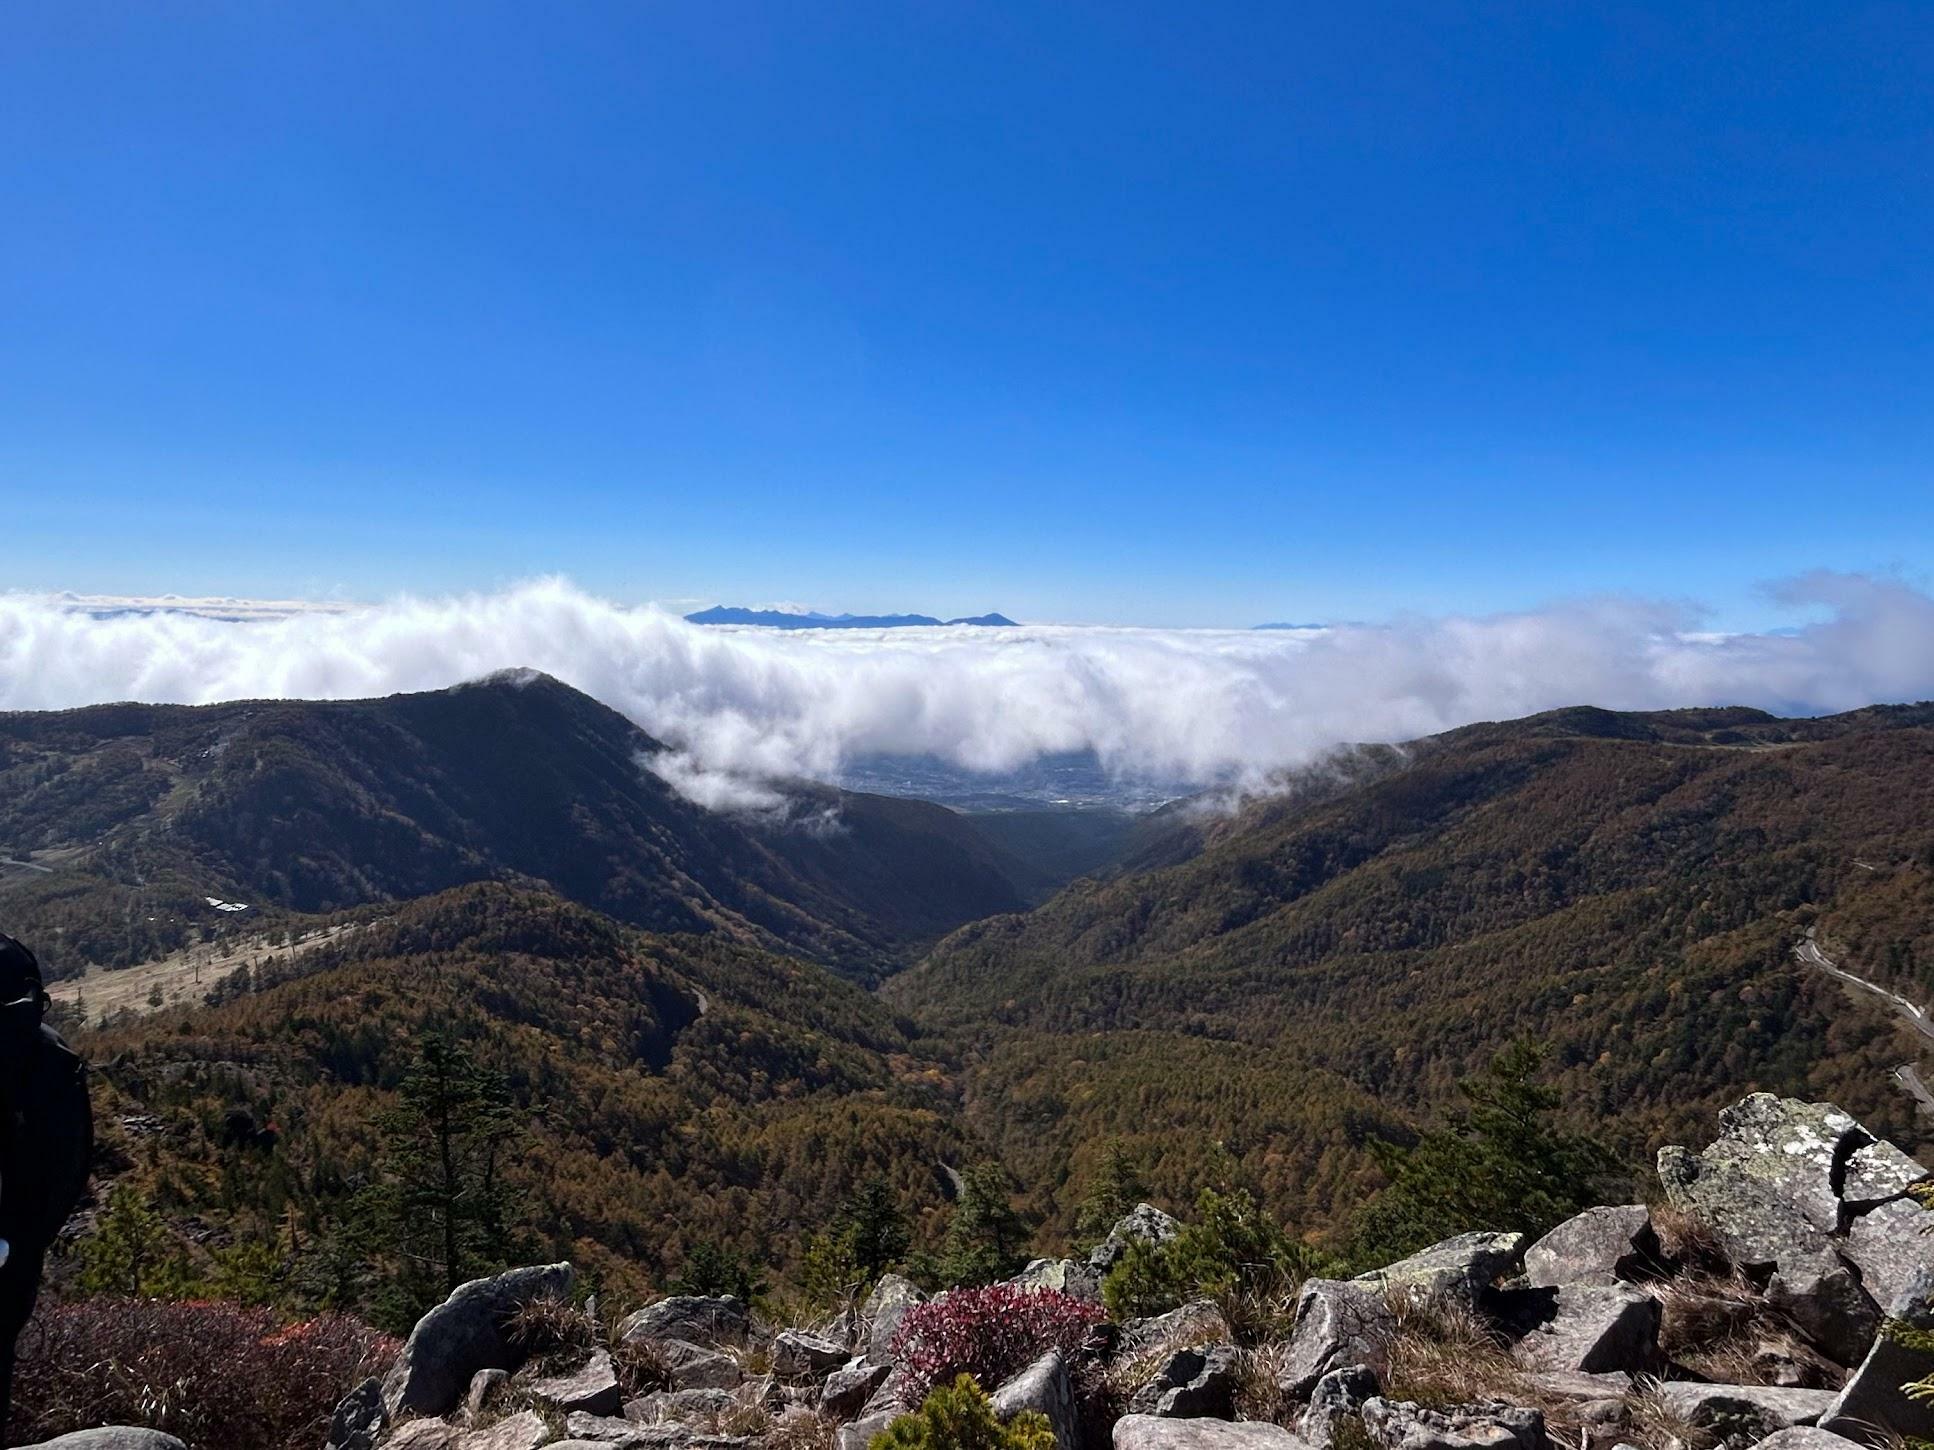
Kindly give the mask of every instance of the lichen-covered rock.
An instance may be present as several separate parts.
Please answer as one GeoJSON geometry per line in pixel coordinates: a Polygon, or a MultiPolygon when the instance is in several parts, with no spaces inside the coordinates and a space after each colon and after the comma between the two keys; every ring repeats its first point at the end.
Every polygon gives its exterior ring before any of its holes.
{"type": "Polygon", "coordinates": [[[886,1430],[904,1410],[899,1408],[880,1410],[867,1414],[847,1425],[840,1427],[836,1437],[837,1450],[868,1450],[874,1438],[886,1430]]]}
{"type": "Polygon", "coordinates": [[[1080,1450],[1080,1421],[1073,1385],[1059,1352],[1050,1351],[997,1388],[991,1396],[991,1405],[996,1418],[1004,1423],[1023,1413],[1032,1412],[1044,1416],[1053,1432],[1058,1450],[1080,1450]]]}
{"type": "Polygon", "coordinates": [[[142,1427],[103,1427],[70,1433],[32,1446],[24,1446],[21,1450],[187,1450],[182,1441],[162,1432],[142,1427]]]}
{"type": "Polygon", "coordinates": [[[1560,1224],[1525,1250],[1524,1271],[1529,1283],[1536,1287],[1611,1285],[1631,1278],[1648,1263],[1658,1262],[1659,1244],[1651,1225],[1649,1211],[1643,1204],[1589,1208],[1560,1224]]]}
{"type": "Polygon", "coordinates": [[[1377,1290],[1398,1289],[1425,1295],[1471,1299],[1504,1276],[1516,1272],[1523,1262],[1525,1235],[1478,1231],[1458,1235],[1433,1245],[1391,1265],[1358,1276],[1356,1282],[1377,1290]]]}
{"type": "Polygon", "coordinates": [[[455,1450],[461,1431],[439,1419],[426,1418],[406,1422],[396,1427],[381,1443],[382,1450],[455,1450]]]}
{"type": "Polygon", "coordinates": [[[716,1419],[730,1412],[740,1402],[734,1392],[721,1389],[691,1389],[687,1390],[657,1391],[627,1402],[622,1409],[625,1419],[641,1424],[681,1423],[716,1419]]]}
{"type": "Polygon", "coordinates": [[[703,1296],[676,1295],[643,1308],[626,1317],[618,1331],[622,1342],[677,1340],[709,1347],[744,1344],[753,1331],[750,1311],[742,1300],[729,1296],[703,1296]]]}
{"type": "Polygon", "coordinates": [[[1130,1244],[1138,1242],[1150,1245],[1159,1245],[1173,1240],[1181,1231],[1182,1226],[1176,1218],[1145,1202],[1139,1204],[1114,1224],[1106,1238],[1090,1252],[1088,1263],[1098,1277],[1105,1276],[1125,1255],[1130,1244]]]}
{"type": "Polygon", "coordinates": [[[1888,1324],[1876,1338],[1867,1355],[1820,1419],[1822,1427],[1839,1434],[1865,1440],[1876,1425],[1907,1439],[1934,1439],[1934,1402],[1908,1399],[1901,1386],[1934,1375],[1934,1353],[1925,1348],[1923,1336],[1934,1332],[1934,1267],[1923,1267],[1889,1305],[1888,1324]]]}
{"type": "Polygon", "coordinates": [[[868,1358],[881,1363],[891,1363],[893,1341],[908,1311],[916,1305],[927,1301],[928,1296],[907,1278],[896,1274],[886,1274],[879,1280],[862,1305],[861,1314],[866,1326],[865,1350],[868,1358]]]}
{"type": "Polygon", "coordinates": [[[476,1372],[489,1368],[515,1369],[524,1357],[507,1339],[503,1327],[519,1308],[537,1298],[568,1298],[575,1276],[569,1263],[521,1268],[459,1286],[444,1303],[431,1310],[417,1323],[382,1386],[385,1410],[393,1421],[407,1414],[441,1417],[457,1407],[476,1372]]]}
{"type": "Polygon", "coordinates": [[[1549,1444],[1541,1412],[1495,1400],[1430,1410],[1411,1402],[1371,1398],[1363,1407],[1363,1421],[1372,1441],[1388,1450],[1545,1450],[1549,1444]]]}
{"type": "Polygon", "coordinates": [[[565,1427],[568,1439],[551,1443],[545,1450],[739,1450],[754,1443],[747,1437],[715,1434],[682,1424],[641,1425],[622,1419],[593,1416],[579,1412],[567,1417],[565,1427]]]}
{"type": "Polygon", "coordinates": [[[1034,1259],[1018,1274],[1008,1281],[1020,1288],[1053,1290],[1090,1303],[1101,1303],[1101,1277],[1085,1259],[1034,1259]]]}
{"type": "Polygon", "coordinates": [[[1658,1300],[1629,1286],[1612,1284],[1591,1286],[1571,1285],[1555,1289],[1551,1316],[1526,1334],[1513,1349],[1516,1358],[1529,1368],[1546,1371],[1657,1373],[1664,1367],[1658,1340],[1661,1312],[1658,1300]]]}
{"type": "Polygon", "coordinates": [[[1299,1294],[1279,1382],[1281,1388],[1294,1399],[1303,1399],[1325,1375],[1347,1366],[1365,1366],[1380,1375],[1383,1371],[1383,1346],[1395,1322],[1382,1297],[1360,1282],[1314,1279],[1305,1282],[1299,1294]]]}
{"type": "Polygon", "coordinates": [[[1113,1450],[1309,1450],[1304,1441],[1285,1428],[1262,1422],[1233,1422],[1209,1419],[1173,1419],[1131,1414],[1116,1422],[1112,1440],[1113,1450]]]}

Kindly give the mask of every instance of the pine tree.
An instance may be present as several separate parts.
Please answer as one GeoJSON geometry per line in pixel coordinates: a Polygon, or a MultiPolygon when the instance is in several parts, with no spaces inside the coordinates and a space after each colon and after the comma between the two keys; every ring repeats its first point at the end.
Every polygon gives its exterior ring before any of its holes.
{"type": "Polygon", "coordinates": [[[399,1088],[400,1104],[382,1118],[385,1140],[383,1181],[373,1201],[389,1246],[401,1261],[397,1286],[404,1298],[424,1305],[445,1295],[473,1274],[501,1266],[509,1254],[513,1198],[502,1177],[502,1166],[519,1131],[503,1077],[478,1065],[463,1044],[442,1030],[424,1035],[417,1060],[399,1088]]]}
{"type": "Polygon", "coordinates": [[[1077,1231],[1084,1242],[1098,1242],[1106,1237],[1118,1222],[1149,1195],[1141,1175],[1139,1163],[1119,1139],[1112,1139],[1105,1146],[1101,1162],[1091,1178],[1077,1217],[1077,1231]]]}
{"type": "Polygon", "coordinates": [[[865,1181],[841,1206],[837,1224],[837,1235],[848,1243],[853,1261],[868,1281],[876,1280],[903,1259],[911,1243],[909,1222],[885,1178],[876,1176],[865,1181]]]}
{"type": "Polygon", "coordinates": [[[1030,1233],[1026,1221],[1010,1202],[1006,1177],[998,1165],[981,1164],[966,1170],[949,1227],[942,1262],[942,1275],[953,1285],[980,1285],[1006,1277],[1021,1266],[1021,1251],[1030,1233]]]}
{"type": "Polygon", "coordinates": [[[1557,1091],[1535,1079],[1548,1053],[1542,1044],[1523,1038],[1498,1055],[1482,1072],[1458,1085],[1468,1106],[1446,1126],[1424,1133],[1411,1148],[1376,1140],[1369,1146],[1392,1181],[1360,1215],[1352,1234],[1352,1256],[1369,1266],[1382,1264],[1461,1232],[1483,1229],[1538,1235],[1591,1204],[1618,1200],[1620,1164],[1596,1138],[1564,1132],[1548,1120],[1563,1101],[1557,1091]]]}

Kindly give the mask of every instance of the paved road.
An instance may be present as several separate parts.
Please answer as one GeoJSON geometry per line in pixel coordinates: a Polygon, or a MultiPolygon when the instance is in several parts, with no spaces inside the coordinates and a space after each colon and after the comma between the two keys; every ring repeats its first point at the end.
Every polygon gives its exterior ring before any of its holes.
{"type": "MultiPolygon", "coordinates": [[[[1795,947],[1795,954],[1804,964],[1815,967],[1844,982],[1885,999],[1922,1037],[1934,1043],[1934,1023],[1926,1010],[1899,994],[1841,968],[1820,950],[1810,928],[1807,937],[1795,947]]],[[[1895,1068],[1894,1079],[1915,1099],[1922,1113],[1934,1116],[1934,1095],[1914,1064],[1908,1063],[1895,1068]]]]}

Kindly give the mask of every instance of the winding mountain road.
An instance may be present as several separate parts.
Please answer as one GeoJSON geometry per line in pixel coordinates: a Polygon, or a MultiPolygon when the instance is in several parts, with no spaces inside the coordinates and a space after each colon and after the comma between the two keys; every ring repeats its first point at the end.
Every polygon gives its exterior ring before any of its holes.
{"type": "MultiPolygon", "coordinates": [[[[1841,981],[1882,998],[1921,1036],[1934,1043],[1934,1023],[1927,1011],[1900,994],[1842,968],[1825,955],[1815,942],[1813,929],[1809,928],[1805,939],[1795,946],[1794,953],[1803,964],[1814,967],[1841,981]]],[[[1905,1063],[1894,1069],[1894,1079],[1915,1099],[1922,1113],[1934,1116],[1934,1094],[1913,1063],[1905,1063]]]]}

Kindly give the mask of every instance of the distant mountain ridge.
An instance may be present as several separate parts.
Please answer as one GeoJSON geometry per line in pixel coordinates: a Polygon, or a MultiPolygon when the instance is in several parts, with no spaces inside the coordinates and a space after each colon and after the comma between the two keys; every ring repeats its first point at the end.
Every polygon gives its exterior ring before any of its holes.
{"type": "Polygon", "coordinates": [[[1017,622],[996,612],[970,617],[946,619],[920,614],[860,615],[845,613],[834,615],[811,611],[797,612],[721,605],[683,616],[688,622],[710,625],[750,625],[794,630],[969,626],[988,627],[1017,627],[1017,622]]]}
{"type": "Polygon", "coordinates": [[[712,812],[680,796],[647,766],[664,747],[613,710],[549,677],[522,671],[443,691],[357,701],[260,701],[204,706],[109,705],[62,712],[0,714],[0,912],[16,931],[43,943],[55,971],[138,960],[176,948],[215,917],[207,897],[309,914],[408,899],[482,880],[532,880],[629,924],[660,932],[715,933],[758,950],[793,952],[863,980],[902,964],[918,946],[969,920],[1023,907],[1044,894],[1043,872],[945,807],[800,783],[788,787],[785,819],[751,819],[712,812]]]}

